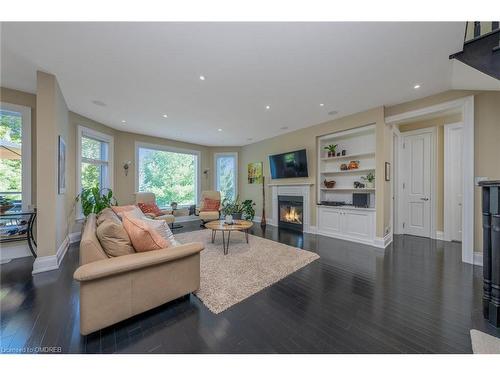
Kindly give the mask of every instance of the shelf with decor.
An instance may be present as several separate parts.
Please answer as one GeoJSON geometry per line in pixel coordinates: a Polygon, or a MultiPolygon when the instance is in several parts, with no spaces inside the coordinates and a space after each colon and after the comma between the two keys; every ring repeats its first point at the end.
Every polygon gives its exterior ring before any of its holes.
{"type": "Polygon", "coordinates": [[[321,187],[320,189],[323,191],[353,191],[370,192],[374,192],[375,190],[375,188],[357,188],[351,187],[353,188],[347,187],[337,187],[331,188],[321,187]]]}
{"type": "Polygon", "coordinates": [[[375,125],[369,125],[358,128],[327,134],[317,138],[317,227],[318,233],[328,236],[347,239],[353,241],[375,245],[375,200],[376,195],[375,182],[376,160],[376,148],[375,125]],[[328,205],[324,202],[349,205],[357,205],[356,210],[328,205]],[[362,207],[358,204],[360,199],[366,204],[362,207]]]}
{"type": "Polygon", "coordinates": [[[322,171],[321,174],[328,175],[344,174],[353,173],[362,173],[375,172],[375,169],[373,168],[360,168],[356,169],[345,170],[331,171],[322,171]]]}
{"type": "Polygon", "coordinates": [[[375,152],[367,152],[369,153],[364,152],[366,153],[361,153],[345,155],[330,157],[324,157],[320,159],[323,161],[333,161],[351,159],[362,158],[369,157],[373,157],[375,156],[375,152]]]}

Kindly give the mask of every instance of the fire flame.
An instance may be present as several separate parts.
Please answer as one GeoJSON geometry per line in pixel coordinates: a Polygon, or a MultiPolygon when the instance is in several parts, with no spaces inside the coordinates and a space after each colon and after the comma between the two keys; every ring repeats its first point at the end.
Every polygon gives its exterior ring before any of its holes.
{"type": "Polygon", "coordinates": [[[292,207],[285,213],[284,217],[285,221],[290,222],[301,223],[299,214],[295,208],[296,207],[292,207]]]}

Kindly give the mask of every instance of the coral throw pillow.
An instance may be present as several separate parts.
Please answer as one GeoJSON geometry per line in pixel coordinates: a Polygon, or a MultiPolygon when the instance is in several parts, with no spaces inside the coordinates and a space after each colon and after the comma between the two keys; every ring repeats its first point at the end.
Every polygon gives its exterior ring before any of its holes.
{"type": "Polygon", "coordinates": [[[162,215],[162,211],[161,210],[157,205],[157,204],[153,202],[154,203],[139,203],[137,204],[141,211],[145,214],[149,214],[156,217],[162,215]]]}
{"type": "Polygon", "coordinates": [[[220,200],[216,200],[208,198],[204,198],[202,211],[218,211],[220,207],[220,200]]]}
{"type": "Polygon", "coordinates": [[[165,237],[167,233],[171,233],[166,222],[158,220],[154,220],[145,218],[139,218],[131,212],[123,212],[123,226],[129,236],[133,246],[137,252],[142,252],[167,248],[176,244],[172,243],[165,237]]]}
{"type": "Polygon", "coordinates": [[[137,217],[143,217],[144,215],[140,209],[137,206],[133,205],[127,205],[123,206],[111,206],[112,210],[120,219],[124,219],[123,218],[124,213],[132,213],[137,217]]]}

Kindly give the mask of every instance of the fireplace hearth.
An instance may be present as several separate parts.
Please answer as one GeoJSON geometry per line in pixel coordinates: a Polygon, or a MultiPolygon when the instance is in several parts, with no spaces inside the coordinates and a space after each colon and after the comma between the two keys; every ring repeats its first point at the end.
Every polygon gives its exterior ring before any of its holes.
{"type": "Polygon", "coordinates": [[[302,232],[303,230],[303,196],[290,196],[278,195],[278,212],[279,216],[278,225],[279,228],[284,228],[302,232]]]}

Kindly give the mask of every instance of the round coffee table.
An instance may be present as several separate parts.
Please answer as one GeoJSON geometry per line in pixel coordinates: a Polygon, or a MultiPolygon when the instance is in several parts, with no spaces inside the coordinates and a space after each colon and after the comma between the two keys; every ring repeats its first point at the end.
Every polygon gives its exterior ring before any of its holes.
{"type": "Polygon", "coordinates": [[[212,221],[205,224],[205,227],[212,230],[212,243],[214,243],[216,234],[217,231],[221,231],[223,240],[223,249],[224,255],[228,255],[228,250],[230,238],[231,231],[241,231],[245,233],[246,241],[248,244],[248,230],[253,226],[253,222],[249,221],[241,220],[234,220],[232,224],[227,224],[222,220],[215,220],[217,221],[212,221]],[[227,232],[227,243],[225,237],[225,232],[227,232]]]}

